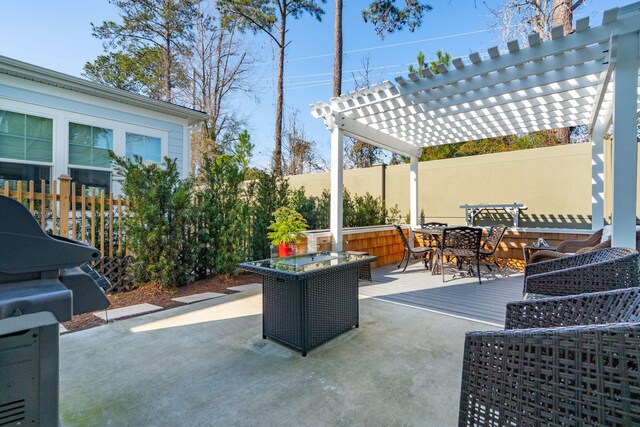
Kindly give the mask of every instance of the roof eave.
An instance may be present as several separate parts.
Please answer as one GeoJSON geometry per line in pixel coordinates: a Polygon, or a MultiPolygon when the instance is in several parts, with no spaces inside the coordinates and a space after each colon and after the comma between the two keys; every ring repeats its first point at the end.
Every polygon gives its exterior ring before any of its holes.
{"type": "Polygon", "coordinates": [[[208,117],[207,113],[147,97],[142,95],[129,92],[90,81],[6,57],[0,55],[0,73],[64,89],[97,97],[177,117],[188,120],[189,125],[204,121],[208,117]]]}

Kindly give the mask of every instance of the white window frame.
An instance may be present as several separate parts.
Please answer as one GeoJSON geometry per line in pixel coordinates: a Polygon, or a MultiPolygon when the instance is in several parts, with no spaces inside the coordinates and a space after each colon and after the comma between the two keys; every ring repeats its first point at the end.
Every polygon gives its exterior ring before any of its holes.
{"type": "Polygon", "coordinates": [[[121,140],[121,157],[126,157],[126,135],[127,133],[156,138],[159,138],[161,142],[161,162],[165,160],[163,159],[168,156],[168,132],[155,129],[142,127],[138,126],[128,126],[121,129],[123,130],[121,140]]]}
{"type": "Polygon", "coordinates": [[[69,168],[104,171],[111,172],[111,187],[113,194],[121,193],[121,186],[115,178],[115,168],[104,168],[71,164],[69,160],[69,122],[89,126],[109,129],[113,131],[113,152],[120,157],[126,157],[126,133],[131,133],[159,138],[161,142],[161,156],[162,160],[169,155],[169,131],[162,129],[124,122],[114,119],[107,119],[89,114],[85,114],[47,106],[34,104],[20,100],[16,100],[0,97],[0,109],[7,111],[50,119],[53,121],[52,161],[46,162],[32,161],[0,157],[0,161],[9,163],[22,164],[27,164],[50,167],[50,180],[56,179],[61,175],[69,174],[69,168]]]}
{"type": "Polygon", "coordinates": [[[4,104],[0,105],[0,110],[6,111],[19,114],[23,114],[52,120],[52,158],[51,162],[35,161],[11,158],[0,157],[0,162],[19,164],[25,164],[41,166],[50,166],[50,181],[54,172],[57,149],[56,145],[57,125],[57,117],[44,110],[24,108],[19,104],[13,105],[9,102],[5,108],[4,104]]]}
{"type": "MultiPolygon", "coordinates": [[[[113,141],[112,151],[117,154],[115,150],[116,129],[112,126],[95,125],[95,121],[89,122],[90,121],[83,122],[76,120],[65,120],[66,136],[66,160],[67,170],[72,168],[77,169],[103,171],[113,172],[113,167],[108,168],[91,166],[81,165],[71,163],[69,159],[70,141],[69,131],[71,123],[86,126],[111,130],[113,141]]],[[[110,121],[96,119],[96,121],[103,121],[107,125],[110,121]]],[[[112,124],[115,122],[110,122],[112,124]]],[[[113,182],[113,176],[112,177],[113,182]]]]}

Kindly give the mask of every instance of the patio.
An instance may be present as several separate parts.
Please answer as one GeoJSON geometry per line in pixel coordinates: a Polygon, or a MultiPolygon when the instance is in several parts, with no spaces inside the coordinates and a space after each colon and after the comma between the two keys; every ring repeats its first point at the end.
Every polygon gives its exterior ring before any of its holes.
{"type": "MultiPolygon", "coordinates": [[[[307,357],[263,337],[263,306],[260,288],[104,325],[60,337],[60,413],[62,425],[420,425],[446,426],[458,424],[461,382],[464,386],[461,425],[489,423],[545,425],[595,424],[636,425],[640,417],[637,403],[640,293],[637,288],[609,293],[534,300],[510,306],[507,329],[502,332],[506,303],[522,299],[523,274],[509,270],[488,273],[483,266],[483,283],[447,269],[444,281],[415,262],[402,274],[393,263],[395,242],[385,253],[384,266],[373,271],[373,282],[357,288],[355,265],[352,271],[349,300],[353,309],[359,291],[359,326],[312,350],[307,357]],[[499,334],[471,334],[467,332],[501,330],[499,334]],[[465,377],[461,381],[465,346],[465,377]]],[[[602,228],[610,207],[612,236],[610,252],[636,245],[638,68],[640,4],[605,10],[601,25],[591,26],[588,17],[577,20],[575,31],[565,34],[563,27],[554,28],[549,42],[530,35],[527,47],[511,40],[506,52],[492,46],[485,55],[471,53],[468,59],[454,58],[452,68],[440,67],[438,73],[414,73],[310,105],[313,115],[331,131],[330,236],[324,244],[339,252],[351,244],[343,226],[344,138],[351,137],[408,157],[409,224],[415,231],[419,217],[419,158],[422,148],[478,139],[585,125],[591,137],[591,232],[602,228]],[[604,182],[604,137],[613,125],[611,181],[604,182]],[[605,185],[611,187],[612,204],[605,209],[605,185]]],[[[4,333],[7,337],[25,340],[44,337],[29,344],[43,355],[60,319],[81,300],[64,289],[65,311],[42,326],[44,334],[4,333]]],[[[638,254],[629,248],[633,260],[625,265],[635,278],[625,281],[619,265],[597,260],[603,277],[621,277],[616,285],[638,286],[638,254]]],[[[5,326],[32,319],[29,304],[16,310],[5,326]]],[[[579,265],[562,266],[562,279],[571,283],[579,265]]],[[[567,265],[589,258],[589,254],[567,258],[567,265]]],[[[528,286],[536,280],[532,267],[528,267],[528,286]]],[[[17,281],[23,281],[25,272],[14,266],[17,281]]],[[[375,240],[393,240],[379,230],[375,240]]],[[[52,217],[56,223],[56,196],[54,190],[52,217]]],[[[317,318],[336,322],[321,310],[317,318]]],[[[24,363],[25,357],[19,354],[10,363],[24,363]]],[[[5,364],[26,379],[37,379],[5,364]]],[[[307,305],[301,303],[299,312],[308,317],[307,305]]],[[[13,399],[5,405],[21,406],[23,401],[13,399]]],[[[339,280],[324,279],[334,290],[339,280]]],[[[445,243],[440,249],[441,260],[447,255],[445,243]]],[[[306,297],[306,284],[295,292],[306,297]]],[[[222,229],[211,226],[212,236],[222,229]]],[[[41,388],[52,394],[54,386],[41,388]]],[[[38,402],[54,402],[42,396],[38,402]]],[[[16,384],[5,380],[7,389],[16,384]]]]}
{"type": "Polygon", "coordinates": [[[251,291],[118,322],[61,337],[61,412],[63,425],[254,425],[281,425],[285,423],[300,425],[453,425],[457,423],[464,336],[467,331],[498,329],[504,318],[504,302],[521,298],[521,275],[489,277],[482,286],[473,278],[457,278],[433,276],[418,264],[411,265],[403,275],[389,267],[374,270],[374,284],[360,287],[360,326],[313,350],[305,359],[294,351],[261,337],[261,291],[251,291]]]}

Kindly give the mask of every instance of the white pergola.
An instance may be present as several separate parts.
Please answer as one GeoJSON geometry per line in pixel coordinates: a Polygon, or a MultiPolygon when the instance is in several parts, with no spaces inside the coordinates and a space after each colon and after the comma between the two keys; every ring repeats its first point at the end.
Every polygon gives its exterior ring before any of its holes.
{"type": "Polygon", "coordinates": [[[594,230],[604,225],[604,136],[613,121],[613,205],[612,210],[613,246],[635,247],[637,156],[636,132],[639,90],[640,1],[626,6],[605,11],[601,26],[590,27],[589,18],[578,19],[573,34],[565,34],[562,26],[552,28],[552,40],[543,43],[537,34],[530,34],[527,48],[521,48],[517,40],[507,43],[508,53],[501,53],[497,47],[488,48],[488,57],[473,52],[467,59],[455,58],[451,70],[440,63],[437,76],[427,69],[420,76],[412,73],[407,76],[332,98],[329,103],[321,102],[310,105],[314,117],[323,119],[331,134],[331,207],[330,226],[335,250],[342,250],[343,138],[349,136],[410,158],[410,215],[412,228],[418,225],[418,157],[423,147],[587,124],[592,140],[592,221],[594,230]]]}

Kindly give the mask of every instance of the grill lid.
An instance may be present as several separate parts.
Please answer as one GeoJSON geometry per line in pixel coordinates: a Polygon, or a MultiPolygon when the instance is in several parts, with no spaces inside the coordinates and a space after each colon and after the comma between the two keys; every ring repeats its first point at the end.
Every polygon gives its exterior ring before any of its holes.
{"type": "Polygon", "coordinates": [[[0,273],[15,274],[54,270],[77,266],[100,258],[100,252],[92,247],[63,237],[47,235],[40,227],[26,207],[17,201],[5,196],[0,196],[0,273]]]}

